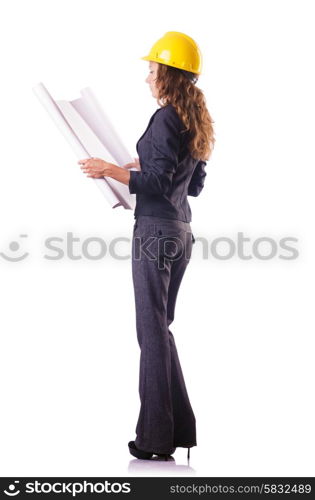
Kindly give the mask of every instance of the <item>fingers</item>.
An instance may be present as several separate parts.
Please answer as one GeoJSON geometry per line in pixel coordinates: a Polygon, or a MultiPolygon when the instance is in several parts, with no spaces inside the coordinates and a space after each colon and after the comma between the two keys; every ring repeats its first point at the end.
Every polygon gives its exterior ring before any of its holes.
{"type": "Polygon", "coordinates": [[[103,160],[96,158],[92,157],[94,158],[88,158],[79,160],[78,163],[83,173],[90,174],[86,176],[96,178],[102,177],[103,175],[104,165],[103,167],[104,162],[103,160]]]}
{"type": "Polygon", "coordinates": [[[94,164],[92,163],[96,164],[100,161],[103,161],[98,158],[92,157],[93,158],[88,158],[80,160],[76,163],[81,164],[85,164],[89,162],[89,163],[94,164]]]}
{"type": "Polygon", "coordinates": [[[89,172],[91,169],[91,165],[89,157],[88,159],[83,159],[78,161],[78,163],[80,166],[81,170],[85,173],[89,172]]]}

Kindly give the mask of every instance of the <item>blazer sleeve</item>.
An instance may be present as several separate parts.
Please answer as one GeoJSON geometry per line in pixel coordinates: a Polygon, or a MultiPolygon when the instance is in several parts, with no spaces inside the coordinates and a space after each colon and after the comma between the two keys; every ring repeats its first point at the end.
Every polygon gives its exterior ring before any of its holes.
{"type": "Polygon", "coordinates": [[[197,163],[188,187],[188,195],[193,196],[195,197],[199,195],[202,190],[204,186],[205,180],[205,178],[207,174],[205,170],[206,162],[201,160],[197,163]]]}
{"type": "MultiPolygon", "coordinates": [[[[147,162],[145,170],[141,171],[130,171],[129,190],[132,193],[159,195],[166,194],[172,185],[172,179],[178,165],[178,156],[180,148],[180,121],[176,111],[169,107],[164,107],[156,115],[151,125],[152,129],[151,156],[147,162]]],[[[143,167],[143,162],[140,157],[140,163],[143,167]]]]}

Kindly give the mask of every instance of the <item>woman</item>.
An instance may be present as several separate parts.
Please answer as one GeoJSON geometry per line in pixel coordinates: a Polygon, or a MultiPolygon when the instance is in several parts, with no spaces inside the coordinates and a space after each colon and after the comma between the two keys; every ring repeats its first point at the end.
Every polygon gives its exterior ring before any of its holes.
{"type": "Polygon", "coordinates": [[[191,230],[191,212],[187,196],[198,196],[203,188],[206,174],[205,165],[211,154],[215,142],[211,117],[207,109],[203,93],[196,85],[201,69],[201,55],[198,45],[187,35],[177,32],[168,32],[154,44],[149,54],[141,59],[149,61],[149,74],[146,80],[154,97],[160,106],[152,116],[146,130],[137,143],[138,161],[125,165],[125,169],[99,159],[81,160],[82,168],[91,177],[109,176],[128,185],[130,193],[136,193],[135,220],[132,245],[132,272],[135,301],[137,337],[141,352],[140,357],[139,390],[141,405],[136,429],[137,439],[128,443],[130,453],[137,458],[149,459],[155,454],[168,458],[178,446],[188,448],[188,459],[190,447],[196,446],[196,422],[186,389],[173,335],[169,328],[174,319],[175,305],[180,284],[191,255],[194,239],[191,230]],[[134,165],[138,169],[129,171],[134,165]]]}

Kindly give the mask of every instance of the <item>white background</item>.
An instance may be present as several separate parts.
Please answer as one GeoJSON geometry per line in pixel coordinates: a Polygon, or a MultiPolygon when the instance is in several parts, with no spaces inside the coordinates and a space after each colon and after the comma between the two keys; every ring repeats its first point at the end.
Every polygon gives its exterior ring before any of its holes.
{"type": "MultiPolygon", "coordinates": [[[[314,424],[314,97],[313,53],[314,35],[311,1],[161,1],[157,3],[90,0],[30,1],[2,2],[0,20],[1,54],[1,118],[0,252],[13,257],[29,252],[26,259],[12,263],[0,255],[1,297],[1,476],[119,476],[139,474],[217,476],[313,476],[314,424]],[[172,326],[197,424],[197,447],[192,448],[189,468],[184,448],[176,450],[174,463],[139,462],[129,454],[127,443],[134,438],[139,408],[138,385],[139,348],[137,343],[130,258],[119,261],[107,255],[103,259],[47,260],[46,237],[60,237],[65,253],[67,231],[78,238],[73,251],[79,256],[85,238],[98,237],[109,243],[114,236],[132,237],[133,211],[111,208],[92,180],[83,175],[72,151],[31,90],[41,80],[56,99],[76,99],[81,88],[91,86],[133,157],[137,155],[135,146],[157,106],[146,83],[148,63],[140,59],[166,31],[184,31],[198,42],[204,57],[203,73],[198,84],[205,94],[216,132],[216,150],[208,163],[206,185],[199,198],[189,198],[193,213],[192,228],[196,239],[230,238],[235,242],[239,231],[251,240],[245,246],[249,255],[255,239],[266,236],[278,242],[284,237],[297,237],[298,259],[281,260],[281,248],[273,259],[253,259],[202,257],[202,243],[198,239],[178,296],[176,318],[172,326]],[[10,250],[11,241],[20,244],[19,250],[10,250]]],[[[129,242],[121,244],[121,253],[129,255],[129,242]]]]}

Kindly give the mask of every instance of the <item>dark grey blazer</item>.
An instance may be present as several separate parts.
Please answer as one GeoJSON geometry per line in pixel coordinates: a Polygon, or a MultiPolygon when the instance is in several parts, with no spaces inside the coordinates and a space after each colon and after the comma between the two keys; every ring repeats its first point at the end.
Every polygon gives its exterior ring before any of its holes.
{"type": "Polygon", "coordinates": [[[187,196],[198,196],[203,188],[206,175],[205,169],[206,161],[193,159],[188,149],[189,131],[183,132],[185,127],[173,106],[169,104],[155,110],[144,133],[138,141],[136,147],[139,157],[141,171],[130,171],[129,192],[136,195],[136,204],[134,214],[135,219],[138,215],[150,215],[189,222],[192,220],[191,211],[187,196]]]}

